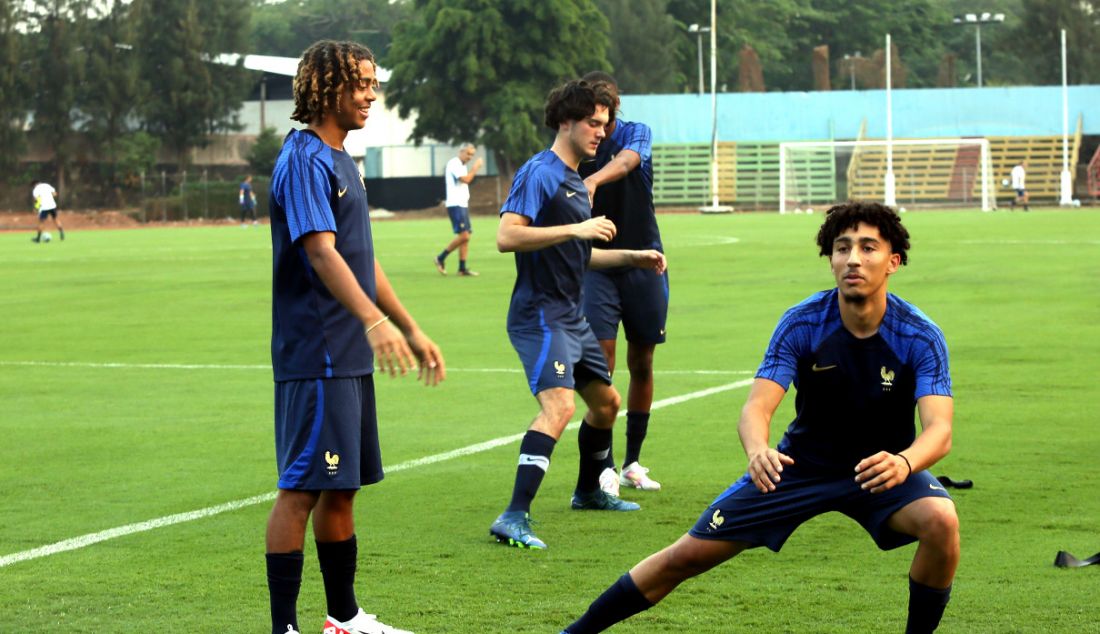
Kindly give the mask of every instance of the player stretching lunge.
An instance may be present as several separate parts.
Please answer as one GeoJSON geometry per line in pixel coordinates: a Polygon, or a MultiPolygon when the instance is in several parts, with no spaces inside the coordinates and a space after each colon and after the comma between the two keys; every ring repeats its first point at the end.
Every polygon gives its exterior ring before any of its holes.
{"type": "Polygon", "coordinates": [[[369,49],[355,43],[320,41],[305,51],[294,80],[295,120],[308,124],[308,129],[287,134],[271,182],[271,229],[274,255],[272,356],[275,382],[275,434],[279,476],[277,497],[266,529],[266,554],[273,634],[299,633],[296,604],[301,582],[305,530],[311,516],[328,609],[325,634],[403,634],[360,609],[353,589],[358,554],[352,505],[358,488],[383,479],[375,410],[373,372],[375,358],[382,369],[403,374],[418,361],[422,378],[431,385],[445,378],[444,360],[438,348],[418,327],[399,301],[374,254],[365,187],[354,161],[342,146],[349,131],[364,127],[375,95],[375,60],[369,49]]]}
{"type": "Polygon", "coordinates": [[[574,391],[578,391],[588,407],[578,435],[580,454],[579,474],[571,504],[573,509],[624,511],[638,510],[639,506],[602,491],[598,484],[620,402],[598,342],[581,314],[581,287],[584,270],[589,266],[596,268],[635,266],[663,273],[666,259],[659,251],[602,250],[591,247],[591,240],[612,240],[616,229],[608,218],[592,217],[586,189],[576,170],[582,158],[594,156],[608,122],[611,93],[582,81],[572,81],[550,92],[545,108],[545,124],[558,132],[551,148],[535,155],[518,170],[501,212],[497,241],[500,252],[515,252],[517,274],[507,320],[508,335],[523,364],[530,389],[541,408],[522,441],[512,500],[489,530],[500,543],[529,548],[546,548],[546,544],[530,531],[529,509],[548,467],[555,444],[574,413],[574,391]]]}
{"type": "Polygon", "coordinates": [[[952,499],[927,469],[947,454],[951,445],[953,405],[946,346],[940,329],[919,310],[886,290],[889,277],[907,262],[908,234],[895,211],[878,204],[852,202],[831,208],[816,238],[822,256],[829,256],[837,288],[817,293],[787,311],[777,326],[740,417],[738,431],[748,459],[748,472],[711,503],[691,530],[672,545],[640,562],[593,602],[586,613],[564,631],[568,634],[596,633],[655,605],[685,580],[702,573],[751,547],[765,546],[777,552],[798,525],[824,512],[839,511],[860,523],[882,550],[919,542],[909,572],[908,634],[935,631],[947,604],[960,553],[958,520],[952,499]],[[796,387],[796,416],[776,449],[769,448],[768,436],[771,419],[792,380],[796,387]],[[913,417],[915,405],[923,430],[915,436],[913,417]]]}
{"type": "MultiPolygon", "coordinates": [[[[651,491],[660,490],[660,484],[648,476],[648,469],[639,464],[640,452],[647,433],[653,396],[653,358],[656,345],[664,342],[669,293],[668,274],[656,275],[630,267],[587,271],[584,280],[584,314],[599,342],[612,374],[614,375],[619,322],[623,325],[628,346],[626,360],[630,378],[627,396],[626,448],[621,474],[616,472],[613,454],[610,450],[599,482],[605,491],[617,495],[620,485],[651,491]]],[[[611,241],[594,241],[593,248],[663,250],[653,202],[652,133],[648,125],[620,120],[617,116],[619,101],[618,86],[609,74],[597,71],[586,74],[585,81],[604,86],[613,96],[605,138],[600,144],[595,159],[581,162],[579,171],[593,201],[593,215],[604,215],[616,225],[617,233],[611,241]]]]}

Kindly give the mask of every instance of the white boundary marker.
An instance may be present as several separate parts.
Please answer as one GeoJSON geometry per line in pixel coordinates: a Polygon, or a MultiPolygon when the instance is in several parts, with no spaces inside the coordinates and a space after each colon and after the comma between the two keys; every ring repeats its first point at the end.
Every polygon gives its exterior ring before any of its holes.
{"type": "MultiPolygon", "coordinates": [[[[270,501],[275,498],[275,492],[271,492],[192,511],[170,515],[142,522],[130,524],[65,540],[37,548],[0,556],[0,568],[21,562],[79,549],[109,540],[208,517],[270,501]]],[[[408,461],[384,468],[388,474],[428,465],[482,452],[519,441],[524,436],[524,432],[471,445],[450,451],[408,461]]],[[[750,378],[653,402],[651,409],[655,410],[747,386],[754,381],[750,378]]],[[[581,422],[577,421],[569,424],[566,429],[576,429],[581,422]]],[[[618,415],[624,417],[625,411],[618,415]]]]}

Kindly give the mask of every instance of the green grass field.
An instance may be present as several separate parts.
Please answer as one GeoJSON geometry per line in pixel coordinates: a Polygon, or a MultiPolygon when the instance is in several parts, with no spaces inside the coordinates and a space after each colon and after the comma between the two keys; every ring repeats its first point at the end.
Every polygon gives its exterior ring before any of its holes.
{"type": "MultiPolygon", "coordinates": [[[[267,228],[220,227],[71,232],[64,243],[32,244],[25,233],[0,236],[0,631],[181,632],[265,632],[269,626],[262,537],[271,502],[261,499],[224,512],[129,533],[48,555],[34,549],[110,530],[272,493],[275,481],[270,364],[270,242],[267,228]]],[[[665,490],[627,495],[644,505],[640,514],[573,513],[567,506],[577,470],[575,436],[566,434],[533,509],[547,552],[518,551],[493,544],[486,530],[510,494],[518,442],[425,465],[412,461],[522,432],[536,410],[503,329],[514,270],[512,257],[495,253],[493,218],[475,218],[470,262],[481,278],[439,277],[429,260],[450,237],[446,219],[374,223],[379,258],[405,304],[444,351],[450,372],[444,385],[428,389],[410,379],[377,378],[385,464],[399,468],[358,497],[359,598],[385,621],[422,633],[558,632],[624,570],[685,532],[710,500],[741,474],[746,464],[734,427],[750,379],[781,311],[832,281],[826,261],[816,256],[813,240],[821,215],[661,216],[673,287],[668,341],[657,353],[656,408],[643,458],[665,490]]],[[[1100,551],[1100,469],[1096,411],[1100,349],[1100,211],[1039,210],[1023,213],[913,212],[904,218],[913,236],[910,265],[893,277],[891,290],[920,306],[948,335],[956,401],[954,450],[934,472],[974,480],[975,488],[954,493],[962,522],[963,558],[941,632],[1094,632],[1100,568],[1064,570],[1051,566],[1058,549],[1083,557],[1100,551]]],[[[915,547],[881,553],[856,524],[834,513],[803,525],[779,555],[757,549],[684,586],[656,608],[613,630],[628,632],[900,632],[904,628],[907,568],[915,547]]],[[[299,609],[305,633],[319,631],[326,607],[311,541],[299,609]]],[[[792,398],[777,413],[773,444],[791,418],[792,398]]]]}

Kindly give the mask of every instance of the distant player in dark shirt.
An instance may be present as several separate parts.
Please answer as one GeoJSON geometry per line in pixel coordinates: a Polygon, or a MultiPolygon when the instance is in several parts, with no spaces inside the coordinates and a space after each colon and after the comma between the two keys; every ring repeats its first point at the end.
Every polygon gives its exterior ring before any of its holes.
{"type": "Polygon", "coordinates": [[[358,555],[352,503],[359,488],[383,479],[375,410],[373,375],[374,363],[393,376],[418,365],[422,379],[430,386],[445,378],[444,360],[438,348],[419,328],[398,299],[374,254],[365,186],[353,159],[342,147],[348,132],[364,127],[376,95],[375,59],[369,49],[355,43],[320,41],[305,51],[294,81],[295,108],[292,119],[308,124],[308,129],[288,133],[275,166],[270,187],[273,254],[273,325],[271,346],[275,385],[275,435],[279,477],[277,497],[267,526],[266,553],[273,634],[300,633],[295,607],[302,575],[305,532],[310,516],[329,610],[323,630],[335,634],[403,634],[360,609],[353,589],[358,555]]]}
{"type": "Polygon", "coordinates": [[[919,541],[909,572],[908,634],[932,632],[937,627],[947,603],[960,554],[958,520],[952,499],[927,470],[950,451],[953,404],[946,345],[941,330],[914,306],[887,292],[888,278],[907,262],[908,234],[895,211],[878,204],[852,202],[830,209],[816,239],[822,256],[829,256],[837,288],[814,294],[785,313],[775,331],[741,415],[738,431],[748,459],[748,472],[714,500],[687,534],[670,546],[640,562],[593,602],[584,616],[564,630],[569,634],[596,633],[653,606],[683,582],[753,547],[765,546],[776,552],[803,521],[836,510],[858,521],[884,551],[919,541]],[[797,389],[795,418],[775,450],[769,447],[769,423],[792,381],[797,389]],[[919,416],[923,432],[914,434],[914,406],[919,416]]]}
{"type": "Polygon", "coordinates": [[[599,489],[599,476],[610,447],[612,429],[621,399],[614,388],[600,347],[581,311],[582,280],[585,269],[629,266],[650,269],[649,274],[658,276],[665,268],[665,257],[657,250],[593,250],[592,240],[613,240],[617,228],[608,218],[592,217],[587,191],[576,170],[582,158],[594,156],[608,120],[611,95],[582,81],[571,81],[549,93],[545,109],[545,123],[558,133],[551,148],[535,155],[517,171],[509,195],[502,207],[497,239],[499,251],[515,253],[517,274],[507,319],[508,335],[523,364],[530,389],[541,408],[522,441],[512,498],[507,508],[492,525],[489,532],[501,543],[524,548],[546,548],[546,544],[530,531],[529,509],[550,463],[553,448],[575,412],[574,395],[578,391],[589,408],[579,429],[580,467],[571,507],[576,510],[634,511],[640,507],[599,489]]]}
{"type": "Polygon", "coordinates": [[[251,175],[246,175],[239,187],[239,201],[241,220],[242,226],[246,226],[246,218],[250,216],[252,224],[257,224],[256,211],[255,211],[257,199],[253,188],[251,175]]]}
{"type": "MultiPolygon", "coordinates": [[[[631,267],[588,271],[585,275],[584,313],[598,340],[613,375],[615,367],[618,326],[622,323],[627,343],[626,361],[630,379],[627,395],[626,445],[621,474],[615,471],[614,459],[610,451],[599,483],[604,490],[617,495],[621,486],[653,491],[660,489],[660,484],[648,476],[649,469],[639,464],[641,449],[647,434],[654,390],[653,359],[656,345],[665,341],[669,294],[668,272],[656,276],[631,267]]],[[[653,200],[652,133],[648,125],[618,119],[619,95],[615,80],[606,73],[595,71],[584,76],[585,81],[605,86],[614,96],[605,137],[601,142],[594,159],[581,162],[579,172],[593,201],[593,215],[603,215],[614,222],[618,231],[612,240],[594,242],[594,248],[621,249],[653,249],[663,251],[653,200]]]]}

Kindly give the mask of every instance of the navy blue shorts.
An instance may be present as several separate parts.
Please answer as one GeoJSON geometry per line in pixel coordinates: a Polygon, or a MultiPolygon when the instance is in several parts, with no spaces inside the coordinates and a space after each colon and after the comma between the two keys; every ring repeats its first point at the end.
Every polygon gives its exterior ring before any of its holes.
{"type": "Polygon", "coordinates": [[[535,394],[547,389],[559,387],[580,390],[592,380],[597,379],[611,385],[611,377],[605,358],[597,340],[590,328],[568,329],[546,329],[540,330],[508,331],[509,338],[523,365],[531,392],[535,394]]]}
{"type": "Polygon", "coordinates": [[[278,488],[302,490],[355,489],[378,482],[384,477],[378,438],[373,376],[368,375],[360,377],[320,379],[275,382],[275,427],[276,453],[279,472],[278,488]]]}
{"type": "Polygon", "coordinates": [[[825,476],[814,473],[808,474],[796,464],[785,467],[776,490],[766,494],[759,491],[747,473],[734,483],[711,504],[689,532],[695,538],[747,542],[751,547],[764,546],[777,553],[797,527],[809,519],[830,511],[840,512],[857,521],[870,535],[880,549],[889,550],[917,541],[915,537],[895,532],[887,526],[889,517],[912,501],[927,497],[952,498],[928,470],[915,473],[903,483],[885,492],[874,494],[862,490],[852,474],[837,475],[834,471],[825,476]]]}
{"type": "Polygon", "coordinates": [[[1015,189],[1016,195],[1021,198],[1026,195],[1026,189],[1015,189]]]}
{"type": "Polygon", "coordinates": [[[451,221],[454,233],[457,234],[464,232],[468,232],[472,233],[472,229],[469,217],[468,208],[459,206],[449,206],[447,211],[451,221]]]}
{"type": "Polygon", "coordinates": [[[618,332],[618,324],[622,323],[627,341],[644,344],[657,344],[665,342],[665,333],[669,296],[669,284],[667,271],[659,276],[650,270],[631,268],[612,271],[586,271],[584,279],[584,314],[598,340],[616,340],[618,332]]]}
{"type": "Polygon", "coordinates": [[[49,217],[57,218],[57,208],[46,209],[40,210],[38,214],[38,220],[43,221],[49,217]]]}

